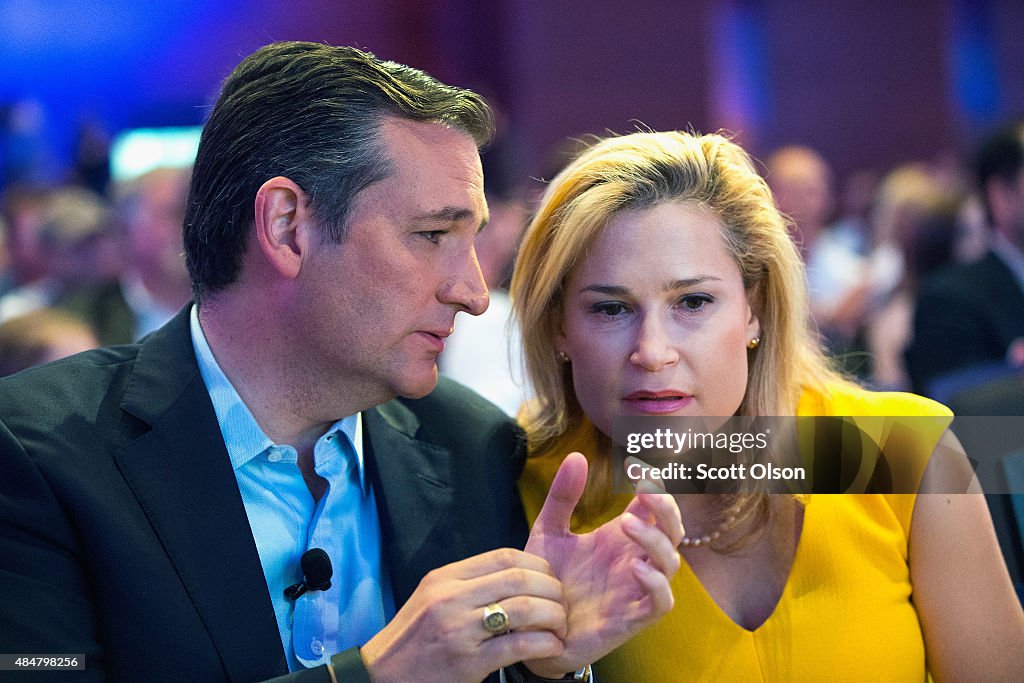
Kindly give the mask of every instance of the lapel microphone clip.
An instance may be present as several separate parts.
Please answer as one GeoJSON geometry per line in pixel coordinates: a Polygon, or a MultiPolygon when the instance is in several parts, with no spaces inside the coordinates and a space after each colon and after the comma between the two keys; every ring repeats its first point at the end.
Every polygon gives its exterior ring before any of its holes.
{"type": "Polygon", "coordinates": [[[327,591],[331,586],[331,578],[333,574],[332,562],[326,552],[320,548],[312,548],[303,554],[300,560],[304,581],[287,587],[284,592],[286,598],[294,600],[308,591],[327,591]]]}

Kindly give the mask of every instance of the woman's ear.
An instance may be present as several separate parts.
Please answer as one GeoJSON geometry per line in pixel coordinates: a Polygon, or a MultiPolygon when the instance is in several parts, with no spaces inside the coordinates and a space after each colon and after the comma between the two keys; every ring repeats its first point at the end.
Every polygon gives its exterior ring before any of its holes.
{"type": "Polygon", "coordinates": [[[746,332],[746,338],[748,342],[754,339],[760,340],[762,336],[759,314],[761,307],[761,285],[757,284],[747,289],[748,318],[746,332]]]}
{"type": "Polygon", "coordinates": [[[283,176],[277,176],[266,181],[258,190],[255,198],[254,219],[257,242],[268,265],[284,277],[293,278],[297,276],[308,245],[308,227],[312,218],[306,194],[296,183],[283,176]]]}
{"type": "Polygon", "coordinates": [[[553,331],[554,353],[565,362],[563,357],[568,357],[568,341],[564,329],[563,303],[558,303],[550,308],[548,313],[550,326],[553,331]]]}
{"type": "Polygon", "coordinates": [[[758,317],[751,311],[750,319],[748,320],[746,337],[748,342],[748,345],[753,344],[752,348],[759,344],[761,339],[761,326],[758,317]]]}

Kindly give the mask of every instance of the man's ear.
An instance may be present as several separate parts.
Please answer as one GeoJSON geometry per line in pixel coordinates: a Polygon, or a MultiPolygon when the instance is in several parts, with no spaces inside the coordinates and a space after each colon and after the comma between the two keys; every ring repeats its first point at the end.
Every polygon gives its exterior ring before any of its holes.
{"type": "Polygon", "coordinates": [[[307,254],[309,243],[309,228],[312,218],[306,193],[295,183],[282,175],[266,180],[256,193],[254,219],[256,236],[259,247],[268,265],[284,277],[293,278],[298,275],[303,257],[307,254]]]}

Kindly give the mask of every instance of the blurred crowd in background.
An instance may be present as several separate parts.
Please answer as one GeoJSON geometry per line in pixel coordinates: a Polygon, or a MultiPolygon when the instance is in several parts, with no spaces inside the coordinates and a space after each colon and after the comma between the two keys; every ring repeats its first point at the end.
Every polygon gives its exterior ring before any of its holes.
{"type": "MultiPolygon", "coordinates": [[[[833,161],[807,146],[785,146],[757,161],[804,255],[814,316],[822,341],[842,368],[867,386],[880,389],[912,390],[979,414],[1024,414],[1024,255],[1024,129],[1015,123],[997,131],[968,158],[947,157],[834,176],[833,161]],[[1003,389],[978,406],[971,399],[1002,383],[1003,389]]],[[[129,180],[111,181],[104,135],[85,135],[73,167],[63,182],[40,184],[8,164],[0,192],[0,375],[10,373],[92,347],[132,342],[162,324],[191,299],[180,233],[189,180],[187,167],[157,167],[129,180]]],[[[442,371],[471,386],[514,415],[529,391],[523,384],[506,288],[516,247],[543,184],[525,177],[521,183],[503,182],[489,198],[492,219],[477,244],[481,267],[492,294],[489,312],[477,319],[462,315],[441,361],[442,371]]],[[[552,151],[549,179],[580,145],[569,144],[552,151]]],[[[505,142],[501,140],[484,156],[486,169],[500,162],[505,142]]]]}
{"type": "Polygon", "coordinates": [[[477,241],[481,267],[492,292],[490,309],[480,318],[460,315],[440,368],[514,414],[527,394],[505,286],[518,241],[545,184],[592,136],[643,128],[734,132],[771,186],[805,257],[813,311],[822,340],[842,369],[872,388],[911,390],[937,398],[964,414],[1024,414],[1024,182],[1020,128],[1000,124],[1024,111],[1024,52],[1018,34],[1024,7],[1018,0],[948,0],[899,3],[742,0],[636,0],[626,9],[619,0],[559,1],[390,0],[372,3],[301,0],[240,5],[225,0],[173,3],[0,0],[0,286],[0,375],[90,346],[130,342],[158,326],[191,298],[179,241],[189,173],[187,165],[151,159],[125,173],[117,165],[119,138],[131,130],[199,126],[222,79],[244,55],[270,40],[301,39],[360,46],[484,94],[495,109],[498,135],[483,156],[491,223],[477,241]]]}
{"type": "Polygon", "coordinates": [[[23,368],[96,346],[128,343],[162,325],[191,298],[182,252],[181,231],[189,177],[188,168],[157,168],[127,182],[110,185],[107,174],[75,174],[67,183],[45,186],[9,180],[0,191],[2,218],[0,259],[0,374],[9,374],[23,368]]]}

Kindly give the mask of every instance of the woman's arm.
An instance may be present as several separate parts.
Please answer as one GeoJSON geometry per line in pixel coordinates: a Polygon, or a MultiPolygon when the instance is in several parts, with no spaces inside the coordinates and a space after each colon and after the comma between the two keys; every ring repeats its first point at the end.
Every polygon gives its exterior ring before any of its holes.
{"type": "Polygon", "coordinates": [[[1024,680],[1024,616],[1003,560],[984,498],[955,436],[947,430],[928,466],[921,491],[947,491],[920,493],[917,498],[910,530],[909,557],[914,603],[922,625],[929,668],[936,681],[965,680],[1024,680]],[[971,479],[969,493],[947,493],[954,490],[967,479],[971,479]]]}

